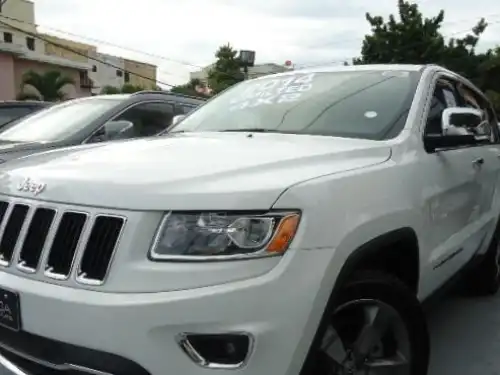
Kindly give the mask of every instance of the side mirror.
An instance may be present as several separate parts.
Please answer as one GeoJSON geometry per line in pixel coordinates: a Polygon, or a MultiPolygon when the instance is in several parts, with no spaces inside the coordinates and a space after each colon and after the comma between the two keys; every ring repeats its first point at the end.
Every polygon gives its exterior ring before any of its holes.
{"type": "Polygon", "coordinates": [[[178,123],[183,120],[186,116],[187,115],[177,115],[175,116],[174,116],[172,121],[172,125],[174,125],[178,123]]]}
{"type": "Polygon", "coordinates": [[[433,152],[449,148],[473,145],[483,140],[484,136],[476,136],[473,130],[482,124],[483,120],[483,111],[471,108],[465,108],[454,107],[443,110],[441,121],[441,134],[426,134],[424,137],[424,144],[427,152],[433,152]]]}
{"type": "Polygon", "coordinates": [[[443,111],[442,118],[442,127],[443,135],[474,135],[469,129],[473,129],[479,126],[483,121],[483,111],[471,108],[448,108],[443,111]]]}
{"type": "Polygon", "coordinates": [[[128,130],[132,128],[133,128],[134,124],[132,122],[125,120],[119,120],[115,121],[111,121],[107,122],[104,126],[106,136],[109,140],[121,133],[123,133],[128,130]]]}

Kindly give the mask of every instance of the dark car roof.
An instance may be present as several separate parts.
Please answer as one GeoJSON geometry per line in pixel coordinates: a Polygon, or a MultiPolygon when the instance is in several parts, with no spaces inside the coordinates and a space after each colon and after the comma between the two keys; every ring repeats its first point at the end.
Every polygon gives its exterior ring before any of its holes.
{"type": "MultiPolygon", "coordinates": [[[[185,106],[195,108],[200,106],[207,101],[202,98],[198,98],[174,93],[157,91],[144,91],[130,94],[118,94],[100,95],[78,98],[69,102],[96,102],[109,100],[111,102],[109,107],[105,109],[80,130],[64,139],[43,142],[31,141],[26,142],[22,140],[14,141],[3,140],[0,135],[0,155],[16,153],[25,155],[46,149],[56,147],[63,147],[81,144],[91,137],[99,128],[112,118],[118,115],[132,106],[145,102],[161,102],[174,105],[174,113],[179,108],[185,106]],[[2,148],[2,144],[7,146],[2,148]]],[[[0,128],[0,133],[8,130],[27,120],[21,119],[0,128]]],[[[3,103],[24,103],[19,101],[13,101],[11,102],[0,102],[3,103]]],[[[64,105],[64,102],[60,103],[49,103],[56,105],[60,104],[64,105]]],[[[53,110],[48,108],[41,111],[41,112],[53,110]]],[[[2,155],[0,159],[5,159],[2,155]]]]}
{"type": "Polygon", "coordinates": [[[51,105],[55,103],[50,102],[30,100],[24,101],[6,100],[8,101],[0,101],[0,108],[5,107],[27,107],[25,106],[34,107],[46,107],[51,105]]]}
{"type": "Polygon", "coordinates": [[[180,102],[188,104],[199,105],[207,100],[203,98],[189,96],[181,94],[164,91],[140,91],[129,95],[131,99],[145,100],[149,100],[153,99],[158,98],[180,102]]]}

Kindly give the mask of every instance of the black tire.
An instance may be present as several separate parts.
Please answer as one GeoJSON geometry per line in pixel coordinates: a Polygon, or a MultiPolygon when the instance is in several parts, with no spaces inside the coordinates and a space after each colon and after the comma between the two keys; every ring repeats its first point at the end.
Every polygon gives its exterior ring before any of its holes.
{"type": "Polygon", "coordinates": [[[352,301],[367,300],[374,300],[390,306],[396,311],[407,332],[409,346],[410,358],[408,369],[410,375],[427,375],[430,353],[430,342],[426,319],[419,302],[415,295],[405,284],[395,277],[376,271],[365,271],[356,274],[339,292],[337,296],[330,304],[319,328],[302,371],[300,375],[323,375],[324,370],[320,369],[321,355],[321,342],[334,311],[341,306],[352,301]]]}
{"type": "Polygon", "coordinates": [[[467,274],[463,281],[463,290],[467,296],[487,296],[494,295],[500,290],[500,270],[499,259],[500,233],[498,225],[484,257],[476,267],[474,267],[472,271],[467,274]]]}

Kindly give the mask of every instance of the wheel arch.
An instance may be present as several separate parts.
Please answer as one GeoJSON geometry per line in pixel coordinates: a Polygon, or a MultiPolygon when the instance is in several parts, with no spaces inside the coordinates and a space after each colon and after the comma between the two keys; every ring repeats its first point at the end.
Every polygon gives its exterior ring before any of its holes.
{"type": "Polygon", "coordinates": [[[410,227],[401,227],[382,234],[366,242],[360,246],[348,256],[337,277],[332,293],[335,294],[355,271],[362,269],[375,269],[385,271],[401,279],[417,294],[419,281],[420,269],[420,262],[418,238],[416,232],[410,227]],[[408,247],[407,251],[399,247],[408,247]],[[392,262],[389,262],[387,257],[391,257],[392,262]]]}
{"type": "MultiPolygon", "coordinates": [[[[318,325],[301,370],[300,375],[308,375],[309,368],[313,367],[311,354],[321,339],[319,334],[328,322],[328,315],[332,313],[336,298],[340,290],[356,271],[366,269],[375,269],[374,264],[372,260],[386,251],[397,251],[399,244],[411,244],[412,248],[408,258],[411,269],[407,276],[406,282],[411,279],[410,287],[417,295],[418,289],[420,266],[418,239],[417,234],[413,228],[409,227],[400,227],[386,232],[371,239],[361,245],[348,256],[341,269],[335,281],[318,325]]],[[[406,270],[403,266],[400,271],[405,272],[406,270]]]]}

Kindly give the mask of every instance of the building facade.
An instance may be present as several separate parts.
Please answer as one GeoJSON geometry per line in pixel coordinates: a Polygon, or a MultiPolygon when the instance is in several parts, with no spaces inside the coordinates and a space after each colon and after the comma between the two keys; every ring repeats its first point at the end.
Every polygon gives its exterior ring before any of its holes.
{"type": "Polygon", "coordinates": [[[124,75],[124,61],[122,58],[107,54],[101,53],[95,51],[90,55],[92,67],[89,73],[90,77],[94,83],[92,91],[93,94],[99,94],[107,85],[115,88],[121,88],[125,84],[124,75]]]}
{"type": "MultiPolygon", "coordinates": [[[[0,21],[9,25],[0,25],[0,100],[12,100],[22,91],[22,76],[30,70],[42,73],[53,70],[61,71],[65,75],[73,78],[75,84],[63,88],[66,97],[71,98],[98,94],[106,86],[111,86],[119,89],[127,83],[147,89],[156,87],[156,66],[149,64],[100,53],[96,46],[50,35],[38,33],[35,20],[35,4],[29,0],[6,0],[1,7],[0,21]]],[[[33,88],[25,87],[24,93],[34,93],[33,88]]]]}
{"type": "Polygon", "coordinates": [[[75,84],[65,86],[62,90],[67,98],[72,98],[90,95],[90,90],[81,79],[89,67],[88,61],[75,61],[53,54],[47,53],[48,44],[37,35],[34,6],[33,2],[26,0],[8,0],[3,3],[0,21],[9,25],[0,25],[0,100],[11,100],[16,98],[21,92],[38,95],[39,93],[33,87],[27,86],[23,88],[23,77],[26,72],[32,70],[41,74],[53,70],[61,71],[65,75],[73,78],[75,84]]]}
{"type": "Polygon", "coordinates": [[[128,59],[124,59],[124,67],[125,73],[124,78],[126,83],[136,86],[142,87],[146,89],[154,89],[157,85],[157,67],[154,65],[133,60],[128,59]]]}

